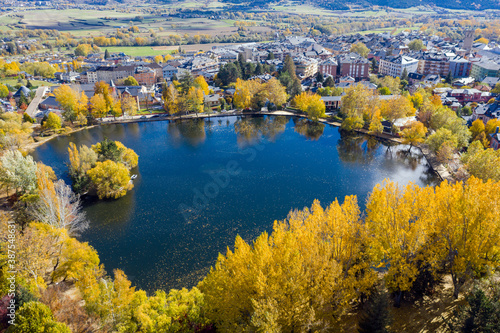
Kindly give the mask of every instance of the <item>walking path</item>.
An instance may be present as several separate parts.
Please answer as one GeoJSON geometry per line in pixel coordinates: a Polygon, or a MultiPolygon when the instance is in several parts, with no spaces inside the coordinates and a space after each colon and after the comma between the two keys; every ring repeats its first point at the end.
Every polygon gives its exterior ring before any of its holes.
{"type": "Polygon", "coordinates": [[[45,93],[48,88],[47,86],[41,86],[37,88],[35,96],[31,102],[26,110],[26,112],[29,116],[33,118],[36,113],[38,109],[38,107],[45,93]]]}

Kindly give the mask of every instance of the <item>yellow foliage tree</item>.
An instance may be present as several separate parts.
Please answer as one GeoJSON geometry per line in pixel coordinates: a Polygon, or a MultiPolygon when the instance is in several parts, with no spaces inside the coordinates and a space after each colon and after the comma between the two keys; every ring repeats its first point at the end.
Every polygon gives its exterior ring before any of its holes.
{"type": "Polygon", "coordinates": [[[125,195],[127,191],[133,188],[133,185],[130,181],[130,176],[128,168],[122,164],[114,162],[110,160],[107,160],[103,162],[97,162],[94,168],[87,171],[87,174],[94,185],[98,196],[100,199],[107,198],[114,198],[116,199],[125,195]]]}
{"type": "Polygon", "coordinates": [[[236,239],[234,252],[229,250],[225,256],[220,254],[216,265],[199,285],[200,290],[205,294],[208,318],[215,323],[221,332],[249,331],[319,331],[336,326],[341,315],[349,311],[353,301],[372,287],[376,277],[363,253],[363,248],[367,241],[365,231],[360,219],[360,211],[355,197],[347,197],[341,206],[336,200],[325,211],[316,200],[310,210],[291,212],[287,220],[275,223],[271,237],[264,233],[250,246],[239,237],[236,239]]]}
{"type": "Polygon", "coordinates": [[[105,116],[106,116],[110,109],[109,108],[103,95],[101,94],[96,94],[90,98],[90,107],[91,113],[94,118],[101,118],[105,116]]]}
{"type": "Polygon", "coordinates": [[[396,305],[399,306],[403,293],[410,290],[418,274],[418,260],[423,259],[437,266],[438,259],[432,257],[432,252],[425,248],[432,233],[431,218],[427,217],[431,211],[429,207],[432,201],[432,188],[421,188],[412,184],[407,185],[403,191],[395,183],[387,181],[381,186],[377,184],[369,198],[366,210],[366,224],[371,236],[371,252],[375,263],[380,266],[389,268],[384,277],[388,288],[396,294],[396,305]]]}
{"type": "Polygon", "coordinates": [[[406,128],[401,131],[402,143],[405,144],[409,144],[410,146],[409,150],[414,144],[423,143],[425,140],[425,136],[427,132],[427,128],[420,122],[418,121],[414,121],[416,122],[412,122],[410,126],[406,128]]]}
{"type": "Polygon", "coordinates": [[[194,83],[195,87],[196,87],[202,90],[202,91],[205,95],[209,95],[209,93],[210,93],[208,84],[203,76],[199,75],[201,76],[197,76],[194,80],[194,83]]]}

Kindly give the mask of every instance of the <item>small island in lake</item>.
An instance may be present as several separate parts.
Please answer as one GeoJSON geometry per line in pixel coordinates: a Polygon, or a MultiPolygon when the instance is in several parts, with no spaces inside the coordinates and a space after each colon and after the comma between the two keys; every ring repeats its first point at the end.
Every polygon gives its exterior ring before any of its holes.
{"type": "Polygon", "coordinates": [[[106,138],[104,140],[90,147],[83,145],[78,148],[74,143],[70,143],[70,147],[68,149],[70,162],[69,167],[69,173],[73,183],[73,188],[75,192],[82,194],[87,194],[97,195],[99,199],[108,198],[120,198],[133,188],[133,184],[131,178],[130,170],[138,165],[138,156],[132,149],[125,147],[120,141],[112,141],[106,138]]]}

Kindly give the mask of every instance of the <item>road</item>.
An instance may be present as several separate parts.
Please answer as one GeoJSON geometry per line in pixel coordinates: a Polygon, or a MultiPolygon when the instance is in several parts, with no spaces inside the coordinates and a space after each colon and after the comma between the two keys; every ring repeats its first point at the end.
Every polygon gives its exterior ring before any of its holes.
{"type": "Polygon", "coordinates": [[[45,93],[48,88],[47,86],[41,86],[37,88],[35,96],[31,102],[26,110],[26,112],[30,117],[34,117],[37,111],[38,111],[38,107],[45,93]]]}

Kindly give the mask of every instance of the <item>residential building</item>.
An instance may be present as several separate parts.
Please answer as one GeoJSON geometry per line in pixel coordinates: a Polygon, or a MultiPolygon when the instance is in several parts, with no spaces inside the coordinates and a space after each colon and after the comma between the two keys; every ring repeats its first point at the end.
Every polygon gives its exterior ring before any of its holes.
{"type": "Polygon", "coordinates": [[[396,77],[401,77],[405,69],[409,73],[416,72],[418,66],[419,60],[406,56],[400,55],[393,57],[388,57],[385,59],[380,59],[379,64],[379,73],[385,75],[396,77]]]}
{"type": "Polygon", "coordinates": [[[339,70],[338,75],[343,76],[350,76],[354,78],[358,81],[369,78],[369,68],[370,62],[366,59],[362,57],[355,53],[347,53],[349,54],[340,55],[338,58],[339,70]]]}
{"type": "Polygon", "coordinates": [[[156,71],[148,67],[142,66],[140,66],[136,68],[133,76],[137,81],[140,85],[145,85],[150,86],[154,85],[157,81],[157,78],[156,71]]]}
{"type": "Polygon", "coordinates": [[[98,82],[98,78],[97,73],[96,71],[87,71],[87,78],[86,82],[89,83],[94,83],[98,82]]]}
{"type": "Polygon", "coordinates": [[[484,58],[477,62],[473,62],[471,68],[470,75],[478,81],[480,81],[486,77],[500,77],[500,64],[494,62],[486,58],[484,58]]]}
{"type": "Polygon", "coordinates": [[[500,119],[500,96],[497,96],[497,97],[494,103],[478,105],[473,111],[472,118],[473,121],[479,119],[480,119],[486,124],[489,120],[494,119],[500,119]]]}
{"type": "Polygon", "coordinates": [[[221,97],[221,95],[216,93],[215,94],[205,95],[204,98],[204,104],[208,107],[213,111],[217,111],[218,107],[220,107],[221,103],[220,101],[221,97]]]}
{"type": "Polygon", "coordinates": [[[459,78],[468,77],[470,73],[471,67],[471,62],[463,57],[457,55],[457,56],[454,57],[449,59],[450,64],[449,66],[449,70],[451,73],[452,77],[457,78],[459,78]]]}
{"type": "Polygon", "coordinates": [[[449,73],[450,69],[450,62],[445,54],[440,53],[424,52],[420,52],[413,55],[419,61],[417,69],[417,73],[419,73],[425,76],[428,75],[438,75],[444,77],[449,73]]]}
{"type": "Polygon", "coordinates": [[[322,73],[324,76],[329,75],[333,77],[335,79],[337,75],[337,71],[338,65],[337,61],[332,57],[328,59],[321,62],[318,69],[320,73],[322,73]]]}
{"type": "MultiPolygon", "coordinates": [[[[108,82],[114,79],[114,81],[124,79],[130,76],[133,76],[135,71],[135,66],[131,65],[127,66],[103,66],[96,69],[97,77],[97,81],[103,81],[108,82]]],[[[89,82],[90,84],[90,79],[89,82]]]]}
{"type": "Polygon", "coordinates": [[[296,67],[296,73],[299,77],[304,78],[311,77],[315,75],[318,71],[318,60],[304,57],[297,57],[299,58],[294,58],[294,62],[296,67]]]}

